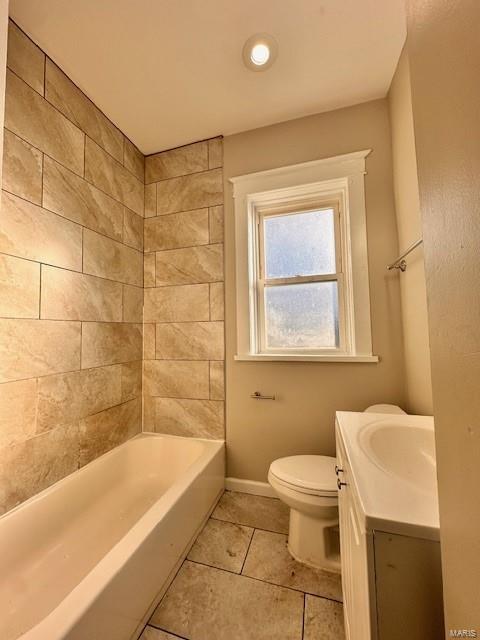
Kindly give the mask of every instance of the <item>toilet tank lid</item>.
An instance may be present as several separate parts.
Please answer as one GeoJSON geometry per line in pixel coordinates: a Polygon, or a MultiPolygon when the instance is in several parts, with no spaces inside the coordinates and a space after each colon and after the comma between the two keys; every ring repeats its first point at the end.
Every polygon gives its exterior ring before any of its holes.
{"type": "Polygon", "coordinates": [[[398,405],[386,404],[377,404],[368,407],[363,411],[369,413],[376,413],[397,414],[406,414],[398,405]]]}
{"type": "Polygon", "coordinates": [[[275,460],[270,467],[271,473],[279,479],[292,485],[307,489],[336,492],[337,491],[335,470],[336,459],[329,456],[307,455],[300,455],[287,457],[275,460]]]}

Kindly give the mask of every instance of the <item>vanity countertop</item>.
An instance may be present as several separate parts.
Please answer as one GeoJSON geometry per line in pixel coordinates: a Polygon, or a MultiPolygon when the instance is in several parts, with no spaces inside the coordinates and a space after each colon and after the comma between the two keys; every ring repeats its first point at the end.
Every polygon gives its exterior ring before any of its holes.
{"type": "Polygon", "coordinates": [[[337,437],[341,438],[349,463],[357,501],[365,519],[365,528],[434,540],[439,540],[439,519],[433,417],[427,416],[346,412],[336,412],[337,437]]]}

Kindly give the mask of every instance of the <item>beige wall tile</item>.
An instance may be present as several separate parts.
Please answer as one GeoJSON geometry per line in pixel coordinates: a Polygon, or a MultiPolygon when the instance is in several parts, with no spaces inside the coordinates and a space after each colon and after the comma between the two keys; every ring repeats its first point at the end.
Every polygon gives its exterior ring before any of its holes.
{"type": "Polygon", "coordinates": [[[118,161],[123,162],[123,135],[94,104],[51,60],[47,58],[45,73],[45,98],[91,138],[104,148],[109,154],[115,157],[118,161]]]}
{"type": "Polygon", "coordinates": [[[189,399],[155,398],[155,428],[157,432],[175,435],[220,439],[224,439],[224,403],[218,401],[189,399]]]}
{"type": "Polygon", "coordinates": [[[148,431],[155,432],[155,398],[144,394],[143,399],[143,430],[148,431]]]}
{"type": "Polygon", "coordinates": [[[83,261],[83,272],[133,285],[142,286],[143,282],[143,255],[134,249],[84,228],[83,261]]]}
{"type": "Polygon", "coordinates": [[[147,184],[165,179],[202,171],[208,170],[208,148],[206,142],[200,142],[145,157],[145,181],[147,184]]]}
{"type": "Polygon", "coordinates": [[[124,136],[124,155],[123,162],[124,166],[140,180],[144,184],[144,156],[130,140],[124,136]]]}
{"type": "Polygon", "coordinates": [[[122,321],[122,284],[101,278],[42,265],[41,280],[42,284],[41,293],[41,315],[42,319],[118,322],[122,321]]]}
{"type": "Polygon", "coordinates": [[[145,290],[144,297],[144,318],[146,322],[170,322],[193,321],[209,320],[209,296],[207,284],[175,286],[157,288],[150,288],[145,290]]]}
{"type": "Polygon", "coordinates": [[[214,283],[209,285],[210,287],[210,320],[224,320],[224,283],[214,283]]]}
{"type": "Polygon", "coordinates": [[[40,264],[0,254],[0,316],[10,318],[39,318],[39,312],[40,264]]]}
{"type": "Polygon", "coordinates": [[[141,409],[141,399],[138,398],[106,410],[86,418],[80,422],[79,435],[79,467],[83,466],[92,460],[121,444],[141,431],[142,414],[141,409]]]}
{"type": "Polygon", "coordinates": [[[118,363],[124,363],[142,358],[142,326],[138,324],[104,323],[87,322],[82,324],[82,369],[118,363]]]}
{"type": "Polygon", "coordinates": [[[141,323],[143,320],[143,288],[129,285],[123,285],[123,321],[128,322],[141,323]]]}
{"type": "Polygon", "coordinates": [[[144,287],[155,287],[155,253],[145,253],[144,256],[144,287]]]}
{"type": "Polygon", "coordinates": [[[120,365],[121,369],[121,382],[122,402],[124,402],[141,396],[142,392],[142,360],[120,365]]]}
{"type": "Polygon", "coordinates": [[[210,399],[215,400],[224,400],[225,396],[225,369],[223,361],[217,361],[213,362],[210,362],[210,399]]]}
{"type": "Polygon", "coordinates": [[[42,194],[42,153],[5,128],[4,130],[3,167],[2,180],[4,189],[10,192],[37,204],[41,204],[42,194]]]}
{"type": "Polygon", "coordinates": [[[84,133],[74,125],[35,91],[7,69],[7,82],[5,104],[5,127],[50,156],[80,175],[83,175],[84,161],[84,133]]]}
{"type": "Polygon", "coordinates": [[[22,379],[75,370],[80,368],[80,323],[41,320],[4,319],[0,321],[0,382],[22,379]]]}
{"type": "Polygon", "coordinates": [[[3,191],[2,198],[2,216],[0,222],[0,251],[17,256],[66,268],[77,270],[82,270],[82,229],[77,225],[22,199],[7,193],[3,191]]]}
{"type": "Polygon", "coordinates": [[[0,448],[11,445],[24,440],[35,434],[36,422],[37,396],[37,379],[30,379],[1,384],[0,387],[0,448]]]}
{"type": "Polygon", "coordinates": [[[223,138],[216,138],[208,141],[208,151],[209,161],[208,168],[211,169],[215,168],[222,167],[223,163],[223,138]]]}
{"type": "Polygon", "coordinates": [[[78,426],[73,424],[46,432],[10,447],[4,447],[0,452],[2,463],[0,467],[0,513],[7,511],[78,469],[78,426]]]}
{"type": "Polygon", "coordinates": [[[45,377],[38,379],[38,395],[37,432],[42,432],[64,424],[68,424],[77,420],[106,409],[121,402],[121,365],[108,366],[110,367],[97,368],[45,377]]]}
{"type": "Polygon", "coordinates": [[[7,66],[28,84],[40,94],[44,95],[44,79],[45,55],[10,19],[8,29],[7,66]]]}
{"type": "Polygon", "coordinates": [[[215,207],[211,207],[209,210],[209,223],[210,243],[223,243],[224,239],[224,209],[223,204],[215,207]]]}
{"type": "Polygon", "coordinates": [[[224,327],[223,322],[183,322],[179,323],[168,323],[158,324],[156,330],[156,358],[161,359],[220,360],[224,358],[224,327]]]}
{"type": "Polygon", "coordinates": [[[121,241],[123,236],[123,205],[48,157],[44,157],[43,195],[43,206],[48,209],[84,226],[108,236],[121,241]]]}
{"type": "Polygon", "coordinates": [[[208,244],[209,240],[208,219],[208,209],[200,209],[192,211],[165,216],[156,217],[151,219],[146,219],[144,225],[144,237],[145,251],[155,251],[208,244]]]}
{"type": "Polygon", "coordinates": [[[209,363],[201,361],[182,361],[146,360],[144,368],[144,385],[145,391],[148,395],[165,397],[209,399],[209,363]]]}
{"type": "Polygon", "coordinates": [[[156,216],[156,183],[145,185],[144,194],[145,201],[144,202],[144,217],[146,218],[156,216]]]}
{"type": "Polygon", "coordinates": [[[123,242],[128,245],[140,251],[143,251],[143,225],[144,219],[124,206],[124,223],[123,242]]]}
{"type": "Polygon", "coordinates": [[[179,284],[186,284],[223,281],[223,244],[215,244],[160,252],[156,252],[156,286],[179,284]]]}
{"type": "Polygon", "coordinates": [[[213,169],[202,173],[187,175],[182,177],[174,178],[157,183],[157,214],[160,215],[223,204],[223,178],[221,169],[213,169]]]}
{"type": "Polygon", "coordinates": [[[127,207],[143,217],[144,199],[144,185],[122,165],[116,161],[87,136],[85,148],[85,178],[109,195],[121,202],[127,207]]]}
{"type": "Polygon", "coordinates": [[[149,323],[143,324],[144,336],[144,346],[143,355],[144,359],[155,359],[155,337],[156,331],[155,324],[149,323]]]}

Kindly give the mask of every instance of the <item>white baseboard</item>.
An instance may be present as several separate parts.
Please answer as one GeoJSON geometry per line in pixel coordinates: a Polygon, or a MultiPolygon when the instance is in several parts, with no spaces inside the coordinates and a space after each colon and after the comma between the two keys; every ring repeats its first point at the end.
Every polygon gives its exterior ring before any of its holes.
{"type": "Polygon", "coordinates": [[[225,480],[225,488],[228,490],[241,492],[256,495],[268,497],[277,497],[273,489],[268,483],[251,480],[227,477],[225,480]]]}

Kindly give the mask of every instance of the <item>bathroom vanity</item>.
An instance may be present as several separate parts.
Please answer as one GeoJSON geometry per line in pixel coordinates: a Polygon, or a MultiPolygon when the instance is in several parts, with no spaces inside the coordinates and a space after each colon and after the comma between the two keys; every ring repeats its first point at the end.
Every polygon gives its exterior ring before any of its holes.
{"type": "Polygon", "coordinates": [[[347,640],[408,640],[440,639],[444,637],[438,513],[433,418],[421,416],[336,412],[337,477],[339,504],[344,611],[347,640]]]}

